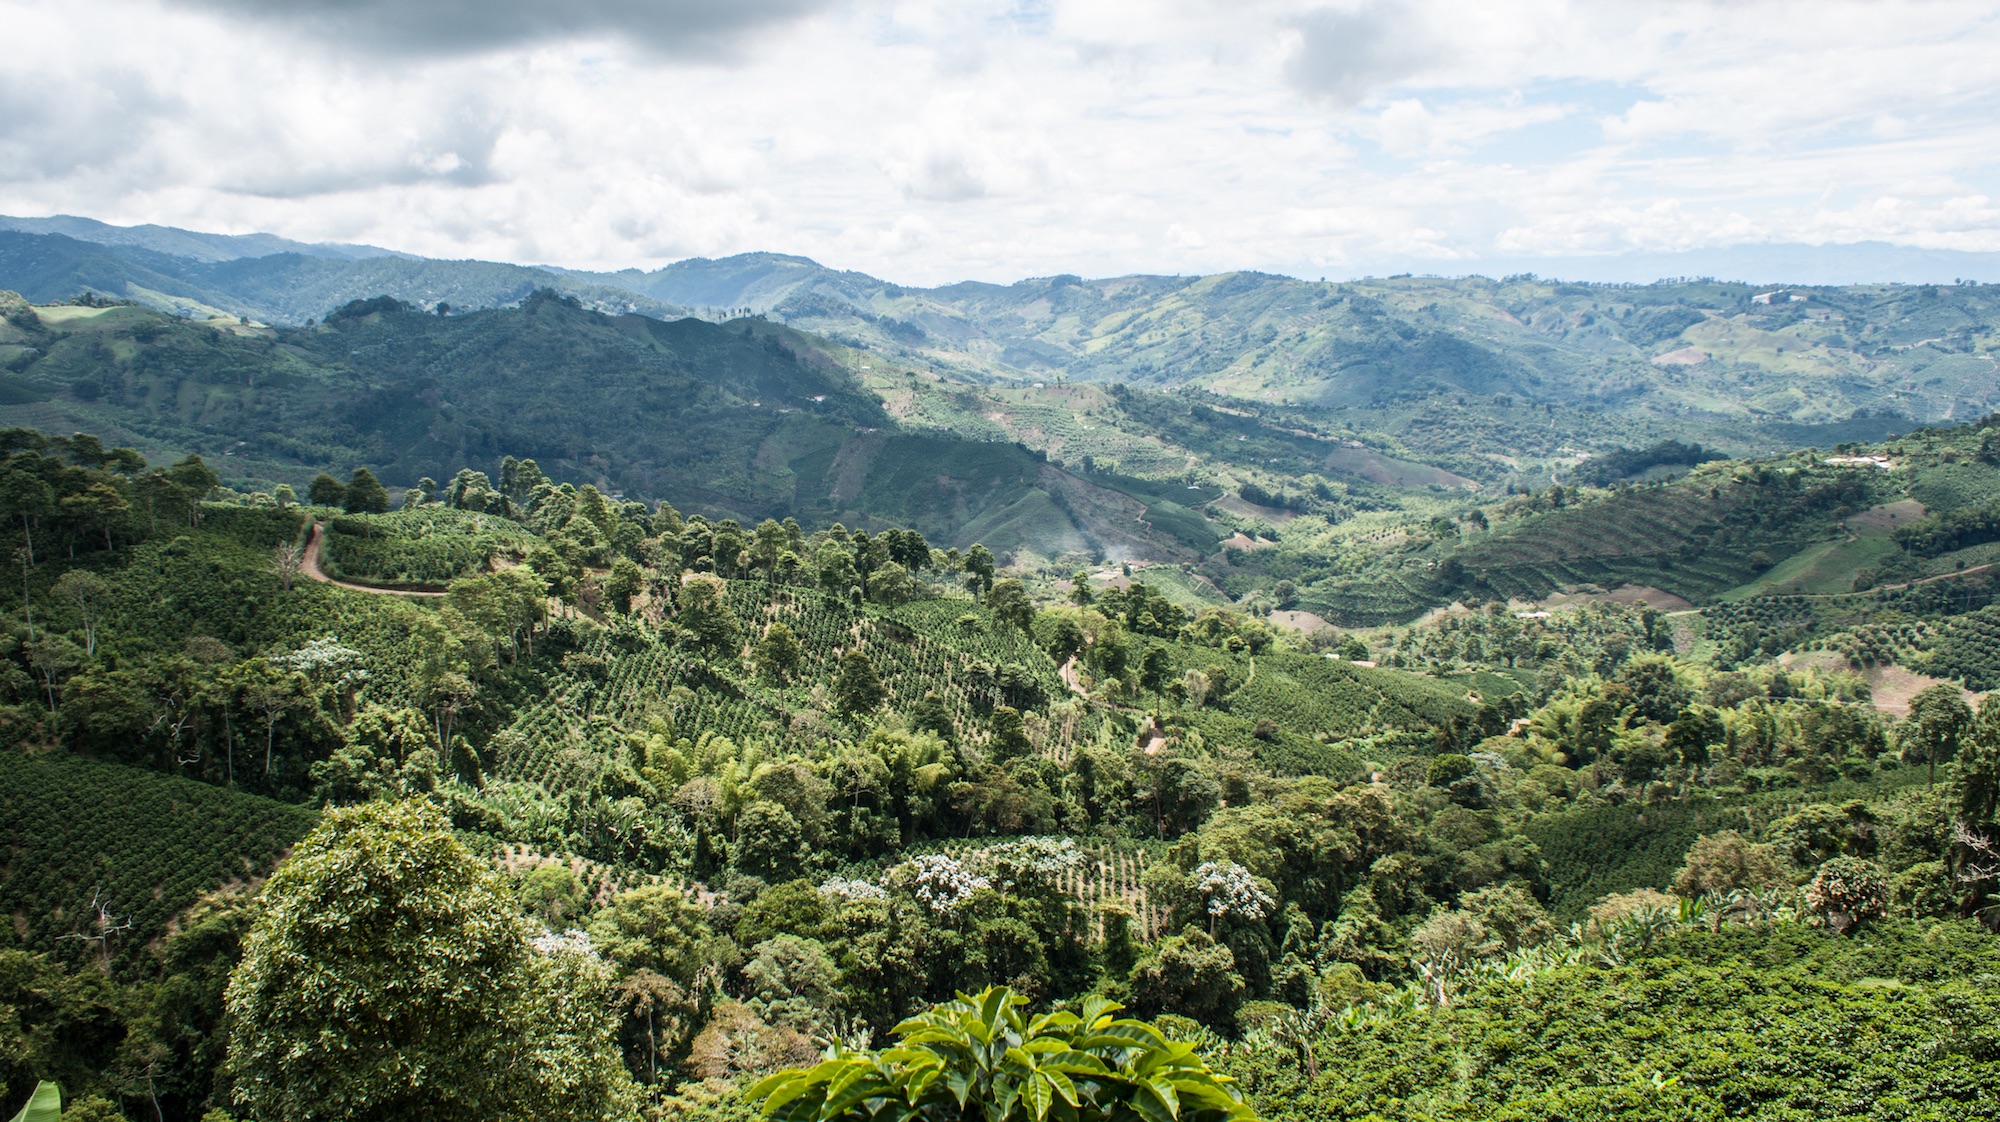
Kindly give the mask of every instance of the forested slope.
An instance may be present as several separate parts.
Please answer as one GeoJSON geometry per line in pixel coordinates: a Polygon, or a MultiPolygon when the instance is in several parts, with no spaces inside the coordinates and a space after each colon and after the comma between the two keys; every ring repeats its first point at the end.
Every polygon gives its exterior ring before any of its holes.
{"type": "MultiPolygon", "coordinates": [[[[132,1117],[263,1108],[275,1041],[361,1023],[328,1011],[428,991],[438,953],[488,956],[495,988],[471,993],[532,1066],[562,1039],[590,1076],[566,1111],[735,1117],[747,1081],[814,1056],[814,1036],[868,1043],[928,1004],[1003,981],[1042,1004],[1109,994],[1196,1044],[1270,1117],[1799,1116],[1863,1101],[1909,1101],[1911,1117],[1973,1117],[1994,1060],[1980,978],[1991,971],[2000,713],[1941,685],[1895,717],[1845,668],[1777,665],[1751,632],[1774,599],[1731,601],[1693,632],[1651,606],[1596,602],[1527,620],[1496,606],[1393,632],[1305,637],[1243,610],[1177,604],[1142,569],[1083,572],[1063,590],[912,530],[713,518],[554,480],[531,458],[413,489],[397,512],[369,473],[290,493],[230,492],[197,456],[159,467],[97,438],[12,431],[0,467],[0,547],[21,569],[0,593],[0,716],[8,784],[0,1026],[32,1044],[8,1060],[5,1108],[45,1075],[132,1117]],[[299,549],[317,525],[345,580],[443,585],[439,596],[376,594],[313,580],[299,549]],[[271,956],[311,943],[314,986],[269,986],[271,956]],[[254,888],[319,812],[307,861],[254,888]],[[237,992],[233,1038],[220,1026],[231,973],[251,978],[237,992]],[[408,991],[373,984],[389,968],[411,971],[408,991]]],[[[1904,446],[1961,474],[1915,475],[1942,511],[1908,526],[1913,549],[1965,548],[1985,523],[1943,511],[1975,509],[1978,429],[1904,446]]],[[[1834,468],[1740,465],[1744,528],[1828,517],[1810,497],[1834,468]]],[[[1968,577],[1858,594],[1949,629],[1980,616],[1927,597],[1968,577]]],[[[432,1070],[504,1105],[542,1095],[478,1081],[486,1062],[448,1045],[432,1070]]],[[[1566,516],[1527,508],[1488,527],[1492,543],[1517,543],[1566,516]]],[[[1657,487],[1588,500],[1643,504],[1657,487]]],[[[315,1072],[350,1077],[332,1053],[315,1072]]]]}

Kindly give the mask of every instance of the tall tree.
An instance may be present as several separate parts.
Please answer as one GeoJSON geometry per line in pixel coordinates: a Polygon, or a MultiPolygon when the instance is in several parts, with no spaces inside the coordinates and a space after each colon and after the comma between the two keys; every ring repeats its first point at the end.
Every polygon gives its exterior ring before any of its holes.
{"type": "Polygon", "coordinates": [[[344,507],[346,487],[329,474],[322,472],[315,476],[308,488],[308,501],[314,506],[344,507]]]}
{"type": "Polygon", "coordinates": [[[966,552],[963,562],[964,571],[977,582],[978,591],[983,594],[993,587],[995,572],[995,560],[991,552],[982,544],[975,543],[966,552]]]}
{"type": "Polygon", "coordinates": [[[198,525],[200,520],[200,505],[220,483],[220,476],[197,455],[191,454],[167,470],[167,476],[177,486],[182,501],[186,503],[191,525],[198,525]]]}
{"type": "Polygon", "coordinates": [[[367,468],[363,467],[355,470],[344,489],[343,496],[344,509],[350,513],[385,513],[389,510],[390,500],[387,490],[367,468]]]}
{"type": "Polygon", "coordinates": [[[840,708],[848,714],[860,714],[873,711],[887,697],[887,690],[879,678],[872,659],[858,647],[847,650],[842,656],[834,693],[840,708]]]}
{"type": "Polygon", "coordinates": [[[606,970],[586,944],[556,936],[539,937],[489,865],[463,848],[440,809],[408,801],[330,811],[266,884],[264,907],[229,986],[230,1067],[238,1102],[249,1115],[270,1122],[360,1122],[404,1117],[449,1122],[626,1120],[634,1115],[633,1088],[613,1045],[606,970]]]}
{"type": "Polygon", "coordinates": [[[1034,612],[1023,585],[1019,580],[1008,578],[991,584],[985,600],[997,623],[1013,626],[1027,633],[1031,630],[1034,612]]]}
{"type": "Polygon", "coordinates": [[[802,648],[792,630],[782,622],[772,622],[753,653],[753,661],[760,676],[781,684],[787,682],[797,673],[802,661],[802,648]]]}
{"type": "Polygon", "coordinates": [[[1902,750],[1906,759],[1925,761],[1928,771],[1927,785],[1934,785],[1937,763],[1953,759],[1959,751],[1961,739],[1972,726],[1973,716],[1958,685],[1948,683],[1936,683],[1921,690],[1911,699],[1909,716],[1905,724],[1902,739],[1902,750]]]}
{"type": "Polygon", "coordinates": [[[86,570],[74,569],[64,573],[53,587],[57,595],[66,599],[76,606],[79,612],[85,636],[85,655],[94,657],[96,649],[97,624],[104,605],[110,596],[110,586],[99,575],[86,570]]]}

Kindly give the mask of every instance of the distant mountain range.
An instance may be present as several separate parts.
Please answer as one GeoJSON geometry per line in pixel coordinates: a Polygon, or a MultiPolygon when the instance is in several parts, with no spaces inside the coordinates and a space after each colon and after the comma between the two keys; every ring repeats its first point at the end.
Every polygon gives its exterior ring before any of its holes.
{"type": "Polygon", "coordinates": [[[127,247],[203,262],[217,262],[287,253],[338,260],[357,260],[376,257],[411,257],[415,256],[368,245],[299,242],[268,234],[222,235],[154,225],[122,227],[83,217],[61,215],[46,217],[0,217],[0,230],[31,234],[59,235],[100,245],[127,247]]]}
{"type": "MultiPolygon", "coordinates": [[[[1594,285],[1511,274],[1502,278],[1397,276],[1330,284],[1250,271],[1204,276],[1049,277],[916,288],[774,252],[682,261],[653,271],[590,272],[489,262],[432,260],[363,246],[307,245],[265,235],[220,235],[55,218],[0,220],[0,286],[47,305],[88,292],[218,324],[307,325],[352,302],[386,296],[453,321],[468,310],[516,307],[542,291],[611,317],[690,318],[802,332],[789,347],[830,353],[900,431],[1021,447],[1088,472],[1295,494],[1322,481],[1394,488],[1543,485],[1593,453],[1679,441],[1739,456],[1884,437],[1922,424],[1957,423],[2000,410],[2000,288],[1974,284],[1757,285],[1697,278],[1702,262],[1682,254],[1653,260],[1674,281],[1594,285]]],[[[1780,261],[1789,276],[1899,261],[1912,277],[1931,267],[1963,276],[1980,255],[1854,246],[1741,251],[1739,262],[1780,261]]],[[[564,344],[548,377],[507,377],[485,389],[493,418],[526,415],[540,386],[602,384],[615,352],[564,344]]],[[[501,317],[430,356],[423,378],[460,379],[449,428],[463,434],[480,354],[524,340],[501,317]]],[[[447,443],[419,453],[365,434],[330,437],[328,456],[296,455],[294,461],[359,458],[421,470],[477,451],[447,443]]],[[[87,373],[51,365],[24,339],[0,363],[37,383],[6,392],[47,402],[50,388],[91,391],[87,373]]],[[[678,454],[662,447],[658,460],[598,474],[607,481],[698,490],[699,470],[658,475],[678,454]]],[[[716,499],[720,509],[780,509],[755,486],[716,499]]],[[[581,442],[561,452],[581,475],[596,453],[581,442]]],[[[316,356],[319,365],[376,366],[357,354],[316,356]]],[[[343,416],[337,396],[306,410],[314,417],[343,416]]],[[[176,446],[202,445],[174,422],[176,446]]],[[[680,365],[698,383],[705,367],[691,358],[680,365]]],[[[1189,542],[1206,532],[1173,516],[1189,542]]],[[[426,349],[452,334],[425,328],[426,349]]]]}

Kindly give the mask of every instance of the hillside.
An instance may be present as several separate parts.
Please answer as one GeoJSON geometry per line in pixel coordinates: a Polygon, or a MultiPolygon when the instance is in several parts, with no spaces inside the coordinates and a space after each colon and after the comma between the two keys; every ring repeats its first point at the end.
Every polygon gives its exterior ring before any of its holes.
{"type": "Polygon", "coordinates": [[[1409,621],[1425,611],[1459,602],[1509,601],[1530,605],[1561,593],[1634,586],[1699,607],[1783,594],[1844,595],[1886,583],[1945,576],[1988,562],[1983,512],[2000,483],[2000,459],[1993,450],[2000,419],[1977,424],[1922,431],[1877,445],[1845,444],[1836,451],[1676,466],[1681,475],[1649,481],[1627,478],[1607,487],[1557,486],[1488,503],[1468,498],[1424,518],[1419,504],[1341,519],[1320,514],[1292,518],[1264,549],[1227,551],[1203,570],[1236,595],[1270,594],[1279,579],[1289,581],[1298,606],[1345,626],[1409,621]]]}
{"type": "Polygon", "coordinates": [[[385,294],[424,307],[482,308],[516,303],[540,287],[567,293],[600,311],[668,317],[685,308],[719,319],[752,312],[877,354],[880,368],[909,369],[962,384],[1060,382],[1222,394],[1240,406],[1320,411],[1321,425],[1394,457],[1400,450],[1473,479],[1544,479],[1586,453],[1667,441],[1704,442],[1741,456],[1885,437],[1914,425],[1977,418],[1995,409],[1992,292],[1980,286],[1767,286],[1705,280],[1595,286],[1512,277],[1399,277],[1330,284],[1246,272],[1197,277],[1045,278],[918,289],[776,253],[684,261],[650,272],[597,273],[407,258],[356,247],[310,247],[257,238],[235,241],[181,231],[127,231],[72,222],[14,220],[28,232],[0,233],[0,283],[46,303],[86,290],[204,316],[219,312],[274,324],[300,324],[348,301],[385,294]]]}
{"type": "MultiPolygon", "coordinates": [[[[620,288],[607,288],[551,270],[497,263],[436,261],[356,247],[347,251],[329,251],[257,235],[245,244],[215,246],[220,237],[165,230],[162,235],[106,244],[65,233],[35,233],[8,229],[0,222],[0,284],[38,302],[57,303],[85,291],[138,302],[161,310],[200,317],[226,315],[260,323],[301,325],[349,302],[387,293],[428,310],[440,305],[468,309],[512,306],[539,289],[556,290],[613,313],[636,312],[661,317],[677,314],[678,308],[620,288]]],[[[99,235],[87,230],[63,227],[76,234],[99,235]]]]}
{"type": "Polygon", "coordinates": [[[304,484],[320,468],[368,464],[398,487],[447,476],[469,461],[495,468],[504,455],[535,459],[560,476],[586,478],[610,492],[674,493],[693,509],[749,520],[793,516],[815,525],[907,523],[961,547],[979,539],[1000,550],[1098,556],[1111,549],[1171,559],[1203,553],[1214,535],[1185,542],[1143,524],[1144,485],[1083,479],[1018,446],[902,427],[849,374],[858,364],[845,348],[758,320],[727,324],[607,315],[545,290],[516,307],[450,315],[425,314],[387,297],[346,305],[310,328],[269,328],[223,319],[192,323],[137,306],[10,306],[0,333],[0,419],[59,432],[89,429],[161,453],[201,452],[245,490],[304,484]]]}
{"type": "MultiPolygon", "coordinates": [[[[227,491],[196,457],[159,467],[95,437],[0,436],[0,547],[22,567],[0,590],[0,827],[15,858],[0,864],[0,1015],[36,1047],[4,1058],[5,1108],[39,1077],[132,1116],[193,1116],[246,1099],[228,1064],[258,1063],[274,1033],[364,1041],[353,1016],[270,1017],[267,1000],[408,1008],[378,970],[408,962],[424,995],[437,954],[494,937],[539,967],[522,984],[603,1079],[669,1117],[736,1118],[735,1091],[767,1072],[815,1058],[814,1034],[868,1041],[930,1004],[1002,979],[1042,1003],[1111,994],[1235,1075],[1267,1117],[1423,1116],[1508,1102],[1550,1119],[1663,1101],[1778,1118],[1845,1092],[1827,1051],[1743,1025],[1833,1023],[1885,1037],[1867,1077],[1943,1118],[1968,1118],[1990,1063],[1977,984],[1993,959],[1991,890],[1969,864],[1992,840],[2000,725],[1933,689],[1908,720],[1881,705],[1847,666],[1778,662],[1802,648],[1869,659],[1933,636],[1991,653],[1964,550],[1994,550],[1982,429],[1909,436],[1890,449],[1904,466],[1721,463],[1669,484],[1526,497],[1454,547],[1438,524],[1426,549],[1542,565],[1551,543],[1583,537],[1570,511],[1630,508],[1631,525],[1669,525],[1674,496],[1717,490],[1718,526],[1690,539],[1721,556],[1830,522],[1837,503],[1857,540],[1886,531],[1910,560],[1863,593],[1721,596],[1699,616],[1591,599],[1526,620],[1495,604],[1392,631],[1306,636],[1202,599],[1183,568],[1105,566],[1059,586],[994,570],[988,550],[939,548],[909,529],[743,525],[552,478],[516,459],[494,480],[466,470],[382,513],[357,478],[354,510],[227,491]],[[252,982],[288,929],[315,940],[313,985],[259,998],[252,982]],[[1664,990],[1726,993],[1734,1014],[1667,1032],[1686,1004],[1634,997],[1664,990]],[[1579,1075],[1578,1040],[1613,1058],[1579,1075]],[[1916,1054],[1950,1079],[1905,1079],[1916,1054]]],[[[384,304],[290,346],[391,339],[391,357],[425,341],[384,304]]],[[[601,346],[631,327],[547,296],[510,315],[531,336],[535,317],[583,317],[601,346]]],[[[1312,557],[1298,518],[1243,558],[1312,557]]],[[[140,308],[76,309],[178,332],[140,308]]],[[[756,354],[787,331],[750,323],[756,354]]],[[[736,330],[687,325],[720,348],[736,330]]],[[[803,377],[797,360],[751,374],[803,377]]]]}

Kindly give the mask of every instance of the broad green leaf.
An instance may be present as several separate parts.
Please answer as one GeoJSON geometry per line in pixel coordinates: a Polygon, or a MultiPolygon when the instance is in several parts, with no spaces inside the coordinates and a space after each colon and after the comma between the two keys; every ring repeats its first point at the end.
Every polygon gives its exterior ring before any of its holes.
{"type": "Polygon", "coordinates": [[[1051,1089],[1047,1079],[1035,1075],[1022,1087],[1022,1095],[1032,1118],[1037,1122],[1042,1122],[1046,1117],[1053,1098],[1051,1089]]]}
{"type": "Polygon", "coordinates": [[[59,1122],[61,1111],[61,1095],[57,1083],[45,1080],[38,1083],[35,1090],[28,1101],[10,1122],[59,1122]]]}
{"type": "Polygon", "coordinates": [[[1078,1093],[1073,1081],[1062,1071],[1044,1067],[1040,1073],[1042,1079],[1066,1102],[1073,1107],[1080,1105],[1078,1093]]]}
{"type": "Polygon", "coordinates": [[[1177,1110],[1149,1083],[1138,1083],[1129,1105],[1150,1122],[1177,1122],[1177,1110]]]}

